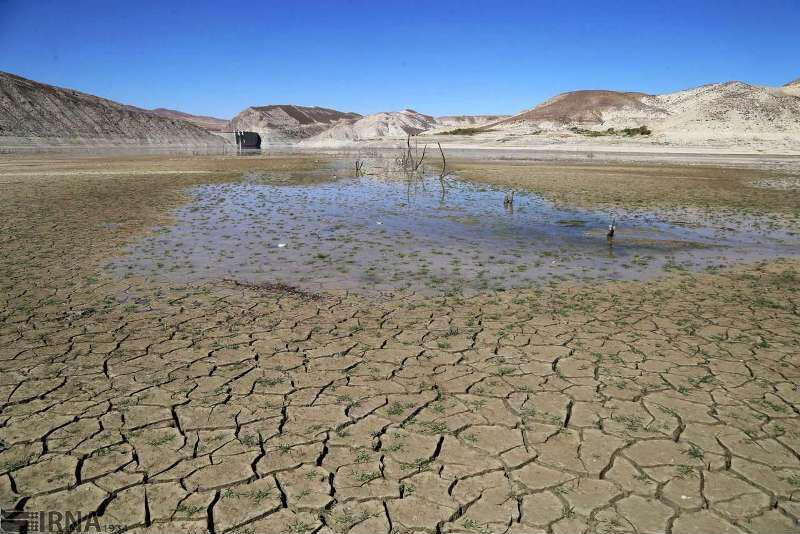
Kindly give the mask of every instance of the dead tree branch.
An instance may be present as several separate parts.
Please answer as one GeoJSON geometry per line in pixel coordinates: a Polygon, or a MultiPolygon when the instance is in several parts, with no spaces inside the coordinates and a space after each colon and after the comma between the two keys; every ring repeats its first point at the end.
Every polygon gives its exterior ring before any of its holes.
{"type": "Polygon", "coordinates": [[[396,163],[406,172],[417,172],[423,164],[427,149],[427,143],[424,147],[422,153],[418,156],[419,152],[417,143],[412,147],[410,140],[411,134],[408,132],[407,137],[406,150],[401,155],[396,158],[396,163]]]}
{"type": "Polygon", "coordinates": [[[423,150],[422,154],[420,158],[416,163],[413,170],[415,171],[419,169],[419,168],[422,164],[423,163],[427,148],[427,144],[426,144],[423,149],[423,150]]]}
{"type": "Polygon", "coordinates": [[[437,141],[438,148],[439,148],[442,160],[442,170],[440,174],[440,179],[443,179],[449,174],[446,169],[446,160],[444,152],[441,146],[440,142],[437,141]]]}

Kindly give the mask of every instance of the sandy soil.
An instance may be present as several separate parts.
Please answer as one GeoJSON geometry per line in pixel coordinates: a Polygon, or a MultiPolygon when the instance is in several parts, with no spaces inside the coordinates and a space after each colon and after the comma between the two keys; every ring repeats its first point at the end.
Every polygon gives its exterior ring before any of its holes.
{"type": "Polygon", "coordinates": [[[713,208],[744,213],[779,212],[797,216],[800,205],[800,192],[779,187],[764,187],[797,175],[790,171],[778,171],[755,168],[726,168],[704,165],[691,166],[670,164],[659,165],[612,163],[601,164],[510,161],[479,161],[468,159],[451,159],[450,168],[461,177],[508,187],[533,190],[559,203],[592,207],[629,208],[713,208]]]}
{"type": "MultiPolygon", "coordinates": [[[[793,142],[785,143],[780,140],[767,140],[758,143],[744,142],[717,143],[697,142],[679,144],[660,141],[655,138],[590,138],[570,133],[544,133],[532,135],[523,133],[499,134],[495,131],[484,134],[466,135],[440,135],[433,133],[424,133],[415,137],[420,146],[427,144],[435,148],[437,140],[447,151],[482,152],[506,154],[513,158],[515,154],[536,157],[541,154],[561,158],[575,157],[585,159],[623,156],[627,158],[638,155],[649,160],[654,156],[658,158],[673,158],[682,164],[687,156],[719,157],[742,156],[753,158],[768,156],[797,158],[800,154],[800,146],[793,142]]],[[[316,151],[337,149],[351,151],[375,149],[396,149],[405,145],[405,139],[381,139],[355,143],[349,142],[328,143],[325,147],[316,147],[316,151]]]]}
{"type": "MultiPolygon", "coordinates": [[[[800,515],[800,321],[800,263],[772,262],[720,273],[674,273],[654,283],[618,283],[484,294],[469,298],[365,298],[332,294],[312,295],[279,287],[249,287],[223,282],[179,287],[106,277],[98,267],[124,243],[166,220],[170,209],[185,201],[184,186],[235,179],[246,169],[314,168],[323,164],[318,156],[274,159],[217,158],[29,159],[4,160],[0,173],[4,192],[0,205],[0,371],[0,505],[3,509],[42,510],[70,508],[131,532],[674,532],[796,532],[800,515]],[[64,172],[60,178],[31,176],[36,169],[64,172]],[[107,167],[112,175],[91,173],[107,167]]],[[[612,190],[629,181],[632,202],[642,173],[615,170],[612,190]]],[[[735,210],[745,201],[716,174],[710,179],[735,210]]],[[[690,171],[671,170],[681,180],[701,180],[690,171]]],[[[767,210],[772,197],[753,195],[767,210]]],[[[560,181],[551,177],[549,187],[556,195],[560,181]]],[[[787,216],[779,204],[775,217],[787,216]]]]}

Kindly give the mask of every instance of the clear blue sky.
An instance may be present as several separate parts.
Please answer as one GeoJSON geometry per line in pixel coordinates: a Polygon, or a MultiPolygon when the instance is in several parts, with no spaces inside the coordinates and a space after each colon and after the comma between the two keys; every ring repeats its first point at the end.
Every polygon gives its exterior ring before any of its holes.
{"type": "Polygon", "coordinates": [[[600,88],[666,92],[711,82],[735,79],[757,84],[778,85],[800,76],[800,0],[773,1],[725,0],[517,2],[491,1],[283,1],[279,2],[176,0],[141,2],[94,1],[0,0],[0,70],[147,108],[166,107],[229,118],[246,106],[285,103],[322,106],[365,113],[410,107],[429,114],[510,113],[530,107],[559,92],[583,88],[600,88]]]}

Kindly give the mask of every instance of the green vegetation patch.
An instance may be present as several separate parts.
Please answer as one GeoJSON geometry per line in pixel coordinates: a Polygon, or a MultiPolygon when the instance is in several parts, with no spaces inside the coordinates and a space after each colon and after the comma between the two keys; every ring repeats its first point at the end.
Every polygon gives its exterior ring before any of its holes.
{"type": "Polygon", "coordinates": [[[644,136],[651,135],[652,131],[648,127],[643,125],[636,128],[626,128],[618,130],[614,128],[609,128],[606,130],[599,130],[601,131],[585,129],[577,127],[572,127],[568,129],[574,133],[590,137],[613,136],[620,136],[631,137],[640,135],[644,136]]]}

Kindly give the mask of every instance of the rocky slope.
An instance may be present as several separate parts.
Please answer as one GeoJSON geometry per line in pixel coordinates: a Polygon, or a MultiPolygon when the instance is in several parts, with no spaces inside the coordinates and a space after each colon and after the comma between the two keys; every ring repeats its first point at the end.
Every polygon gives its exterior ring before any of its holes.
{"type": "Polygon", "coordinates": [[[268,105],[270,106],[249,107],[238,114],[231,120],[228,127],[232,130],[242,130],[258,132],[266,143],[294,143],[318,134],[338,124],[351,122],[360,118],[359,114],[318,107],[308,107],[289,105],[268,105]]]}
{"type": "Polygon", "coordinates": [[[146,110],[68,89],[54,87],[0,71],[0,148],[20,146],[195,146],[222,147],[228,142],[211,132],[242,130],[259,132],[265,145],[296,144],[311,146],[337,146],[361,142],[398,141],[410,134],[441,137],[452,143],[516,146],[569,144],[630,144],[712,146],[759,150],[800,150],[800,79],[778,87],[763,87],[736,81],[712,84],[661,95],[603,90],[586,90],[564,93],[513,116],[466,115],[434,117],[411,110],[378,113],[366,116],[324,108],[283,105],[248,107],[229,122],[217,118],[193,115],[169,109],[146,110]],[[471,130],[460,135],[439,135],[462,127],[471,130]]]}
{"type": "Polygon", "coordinates": [[[196,125],[208,131],[217,132],[227,131],[229,123],[228,119],[223,119],[207,116],[195,115],[175,110],[164,108],[157,108],[150,111],[155,114],[172,119],[182,120],[196,125]]]}
{"type": "Polygon", "coordinates": [[[603,90],[581,90],[558,95],[533,108],[512,116],[448,116],[435,118],[410,110],[373,114],[354,121],[340,123],[302,142],[311,146],[336,146],[360,142],[395,141],[409,134],[434,137],[457,128],[470,128],[470,132],[446,137],[449,143],[518,146],[572,144],[637,144],[706,147],[725,147],[738,150],[798,150],[800,144],[800,81],[791,82],[780,88],[762,87],[735,81],[706,85],[688,90],[659,95],[603,90]]]}
{"type": "Polygon", "coordinates": [[[780,88],[762,87],[736,81],[706,85],[687,90],[658,95],[630,92],[602,91],[577,91],[561,94],[535,107],[503,120],[485,125],[481,129],[522,135],[541,134],[546,135],[572,131],[581,136],[606,134],[610,127],[618,133],[625,128],[635,128],[644,125],[653,132],[648,140],[673,144],[740,144],[744,146],[754,141],[800,144],[800,97],[800,84],[793,82],[780,88]]]}
{"type": "Polygon", "coordinates": [[[118,145],[223,146],[223,140],[194,124],[73,90],[47,85],[0,71],[0,146],[30,146],[71,145],[114,146],[118,145]]]}
{"type": "Polygon", "coordinates": [[[658,107],[652,96],[643,93],[610,91],[606,90],[581,90],[558,95],[533,108],[493,124],[493,128],[512,126],[518,123],[533,123],[542,128],[576,124],[604,124],[606,115],[612,113],[620,113],[635,116],[666,116],[666,111],[658,107]]]}
{"type": "Polygon", "coordinates": [[[777,89],[784,94],[795,96],[800,96],[800,79],[796,79],[777,89]]]}
{"type": "Polygon", "coordinates": [[[440,116],[436,117],[436,121],[437,125],[443,128],[448,127],[458,128],[471,127],[475,127],[490,123],[499,121],[507,118],[507,115],[452,115],[448,116],[440,116]]]}
{"type": "Polygon", "coordinates": [[[656,96],[658,103],[667,111],[667,117],[654,123],[655,131],[661,131],[669,135],[706,136],[711,138],[745,136],[751,134],[763,135],[800,134],[800,98],[768,88],[755,86],[740,82],[735,81],[718,84],[712,84],[685,91],[656,96]]]}
{"type": "Polygon", "coordinates": [[[304,142],[303,145],[316,146],[333,145],[349,142],[389,139],[405,139],[409,134],[414,135],[433,129],[437,126],[436,120],[431,116],[425,115],[409,109],[397,112],[382,112],[366,116],[352,122],[342,122],[318,134],[304,142]]]}

